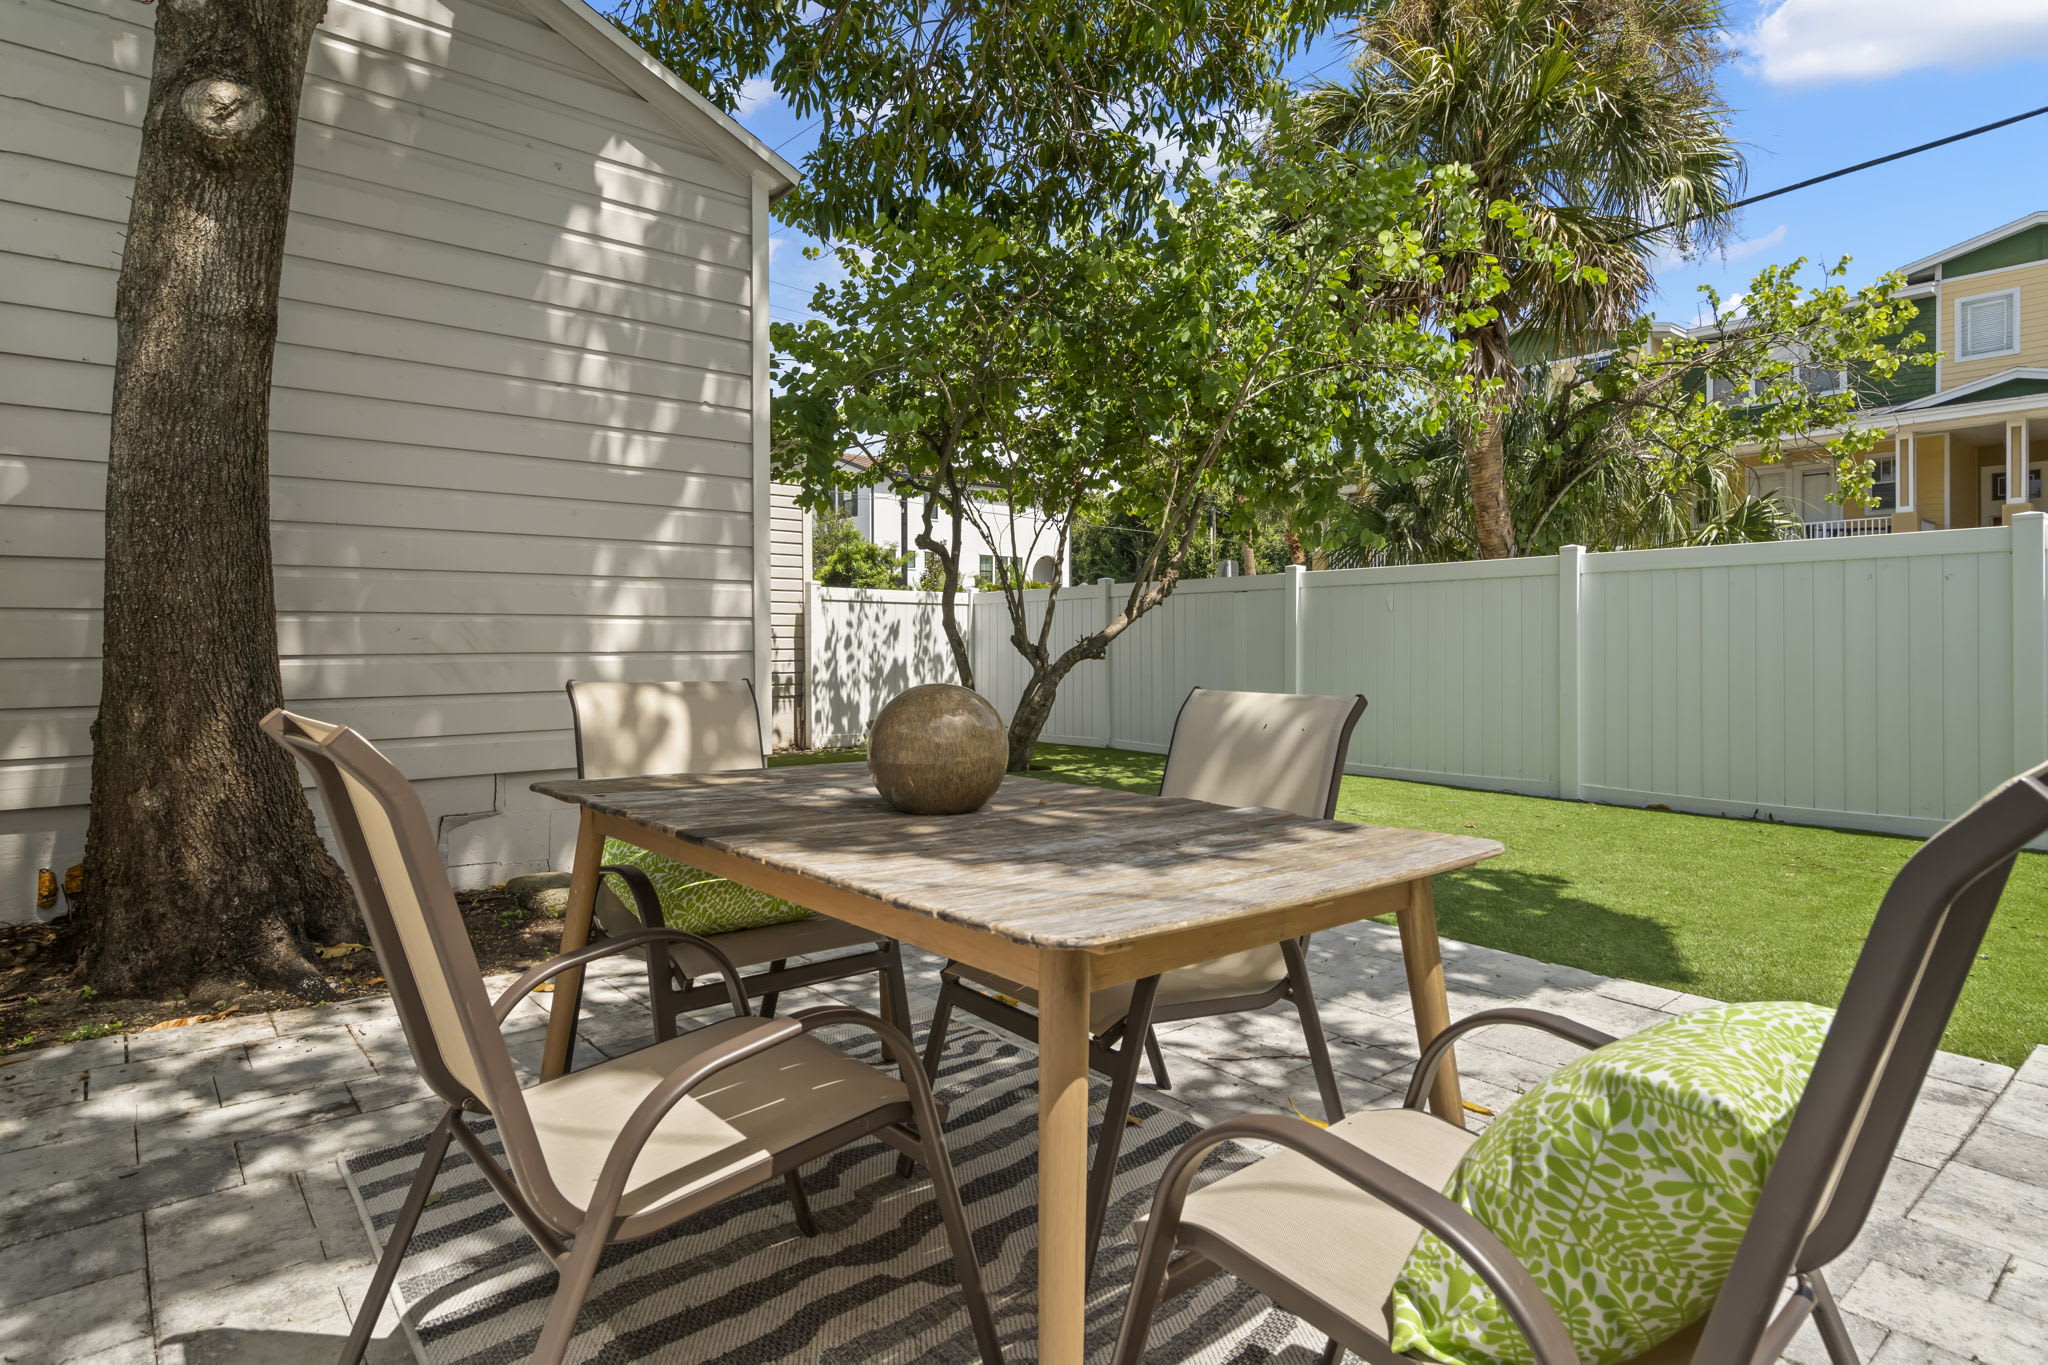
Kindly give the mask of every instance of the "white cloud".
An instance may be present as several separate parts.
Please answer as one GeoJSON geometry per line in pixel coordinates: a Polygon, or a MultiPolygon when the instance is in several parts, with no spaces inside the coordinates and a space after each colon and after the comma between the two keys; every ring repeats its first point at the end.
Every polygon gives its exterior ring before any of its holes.
{"type": "Polygon", "coordinates": [[[1923,67],[1969,68],[2021,57],[2048,55],[2048,7],[2039,0],[1950,0],[1937,6],[1922,0],[1777,0],[1743,38],[1743,45],[1765,79],[1780,85],[1813,85],[1839,81],[1884,79],[1923,67]]]}
{"type": "Polygon", "coordinates": [[[1784,242],[1788,233],[1788,225],[1781,223],[1769,232],[1757,237],[1751,237],[1727,246],[1720,253],[1723,259],[1730,262],[1748,259],[1770,250],[1784,242]]]}
{"type": "Polygon", "coordinates": [[[777,96],[771,80],[761,76],[754,76],[743,81],[737,96],[737,111],[740,116],[750,116],[776,100],[777,96]]]}
{"type": "MultiPolygon", "coordinates": [[[[1783,243],[1788,235],[1789,225],[1781,224],[1766,233],[1729,244],[1713,254],[1724,263],[1742,261],[1769,251],[1783,243]]],[[[1648,262],[1652,275],[1660,275],[1674,271],[1692,268],[1700,264],[1702,257],[1687,254],[1667,243],[1658,249],[1648,262]]]]}

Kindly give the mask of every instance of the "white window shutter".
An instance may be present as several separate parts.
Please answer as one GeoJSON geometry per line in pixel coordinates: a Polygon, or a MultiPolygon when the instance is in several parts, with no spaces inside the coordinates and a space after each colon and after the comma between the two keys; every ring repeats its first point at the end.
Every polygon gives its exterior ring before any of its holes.
{"type": "Polygon", "coordinates": [[[1967,301],[1962,305],[1962,321],[1959,358],[1993,354],[2010,351],[2016,348],[2014,298],[2010,294],[1977,300],[1967,301]]]}

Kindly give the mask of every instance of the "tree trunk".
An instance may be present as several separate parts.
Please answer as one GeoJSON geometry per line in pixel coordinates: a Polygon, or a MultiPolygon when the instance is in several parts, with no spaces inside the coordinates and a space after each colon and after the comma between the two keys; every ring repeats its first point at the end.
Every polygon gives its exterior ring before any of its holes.
{"type": "Polygon", "coordinates": [[[1241,571],[1244,576],[1255,576],[1257,572],[1257,562],[1255,546],[1252,540],[1248,537],[1240,543],[1239,554],[1241,571]]]}
{"type": "Polygon", "coordinates": [[[1506,482],[1503,432],[1505,411],[1497,405],[1488,408],[1466,433],[1464,455],[1470,490],[1476,542],[1482,559],[1508,558],[1516,553],[1515,538],[1506,482]]]}
{"type": "Polygon", "coordinates": [[[1299,532],[1290,525],[1282,533],[1290,564],[1307,565],[1308,559],[1299,532]]]}
{"type": "Polygon", "coordinates": [[[1023,688],[1012,716],[1008,732],[1009,755],[1006,770],[1015,773],[1028,773],[1037,740],[1049,718],[1056,699],[1058,687],[1067,670],[1059,669],[1056,675],[1051,666],[1041,669],[1035,669],[1023,688]]]}
{"type": "Polygon", "coordinates": [[[117,340],[106,500],[104,646],[86,853],[87,979],[104,995],[188,993],[207,1001],[247,983],[317,998],[331,993],[306,952],[307,940],[349,932],[357,922],[347,885],[317,836],[292,762],[255,724],[281,697],[268,531],[267,423],[279,290],[301,83],[324,0],[167,0],[158,6],[154,64],[116,303],[117,340]]]}

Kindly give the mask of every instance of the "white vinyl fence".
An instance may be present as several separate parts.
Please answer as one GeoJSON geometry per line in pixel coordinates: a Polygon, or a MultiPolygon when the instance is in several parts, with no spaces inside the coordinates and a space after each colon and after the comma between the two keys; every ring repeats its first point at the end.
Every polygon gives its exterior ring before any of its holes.
{"type": "MultiPolygon", "coordinates": [[[[2009,527],[1596,555],[1571,546],[1557,557],[1204,580],[1187,584],[1063,684],[1044,740],[1164,752],[1179,703],[1191,687],[1365,694],[1370,704],[1354,736],[1348,772],[1501,790],[1926,835],[1998,781],[2048,756],[2048,514],[2024,513],[2009,527]]],[[[955,680],[935,593],[812,588],[811,733],[818,744],[856,743],[887,698],[915,683],[955,680]]],[[[978,689],[1008,715],[1026,678],[1000,594],[979,594],[966,614],[978,689]]],[[[1061,591],[1053,639],[1068,642],[1115,610],[1125,588],[1104,582],[1061,591]]]]}

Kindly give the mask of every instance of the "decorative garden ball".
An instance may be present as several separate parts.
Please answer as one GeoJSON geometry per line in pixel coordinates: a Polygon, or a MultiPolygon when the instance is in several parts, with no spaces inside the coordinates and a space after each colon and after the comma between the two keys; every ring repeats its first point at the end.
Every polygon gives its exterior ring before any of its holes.
{"type": "Polygon", "coordinates": [[[889,701],[874,721],[869,737],[868,765],[877,790],[887,803],[907,813],[926,815],[960,814],[978,810],[998,790],[1008,761],[1005,728],[995,708],[975,691],[953,684],[930,684],[913,687],[889,701]]]}

